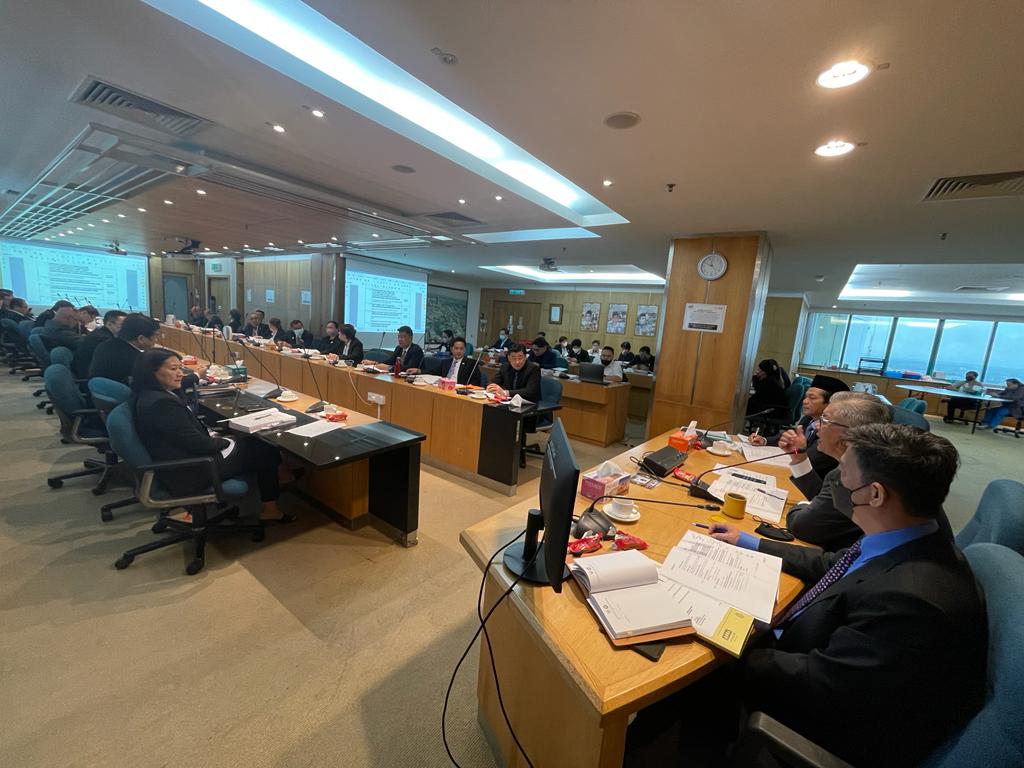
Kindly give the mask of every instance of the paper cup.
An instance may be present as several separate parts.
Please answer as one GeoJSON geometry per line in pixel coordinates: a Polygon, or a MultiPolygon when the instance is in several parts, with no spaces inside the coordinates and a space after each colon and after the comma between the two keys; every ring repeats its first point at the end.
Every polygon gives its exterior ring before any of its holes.
{"type": "Polygon", "coordinates": [[[726,492],[722,512],[729,517],[736,519],[743,519],[745,514],[746,502],[746,497],[734,492],[726,492]]]}

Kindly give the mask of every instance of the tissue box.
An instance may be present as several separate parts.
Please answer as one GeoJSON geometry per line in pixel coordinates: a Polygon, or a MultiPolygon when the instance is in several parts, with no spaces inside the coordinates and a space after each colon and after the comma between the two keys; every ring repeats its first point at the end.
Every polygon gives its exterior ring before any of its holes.
{"type": "Polygon", "coordinates": [[[623,472],[611,475],[598,476],[597,471],[584,473],[580,493],[588,499],[596,499],[602,496],[607,496],[623,494],[628,491],[630,474],[623,472]]]}
{"type": "Polygon", "coordinates": [[[236,376],[241,377],[243,381],[247,381],[247,369],[245,365],[241,364],[235,364],[231,365],[226,365],[225,368],[230,372],[232,376],[236,376]]]}
{"type": "Polygon", "coordinates": [[[695,433],[688,436],[682,429],[670,435],[668,439],[668,444],[672,447],[681,452],[689,452],[693,450],[695,444],[700,442],[700,436],[695,433]]]}
{"type": "Polygon", "coordinates": [[[441,378],[438,383],[441,390],[446,391],[455,391],[457,384],[457,380],[448,378],[441,378]]]}

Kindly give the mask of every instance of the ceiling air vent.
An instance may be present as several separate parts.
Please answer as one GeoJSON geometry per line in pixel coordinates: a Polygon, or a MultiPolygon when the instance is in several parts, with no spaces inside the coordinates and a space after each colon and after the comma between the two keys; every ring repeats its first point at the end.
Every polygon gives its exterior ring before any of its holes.
{"type": "Polygon", "coordinates": [[[1024,171],[939,178],[934,182],[921,201],[934,201],[970,199],[1001,197],[1024,196],[1024,171]]]}
{"type": "Polygon", "coordinates": [[[462,227],[477,226],[483,223],[472,218],[456,212],[440,212],[442,213],[427,214],[424,218],[431,219],[449,227],[462,227]]]}
{"type": "Polygon", "coordinates": [[[975,293],[998,293],[1008,291],[1008,286],[995,287],[987,286],[959,286],[952,292],[975,293]]]}
{"type": "Polygon", "coordinates": [[[71,101],[98,109],[125,119],[178,136],[190,136],[210,124],[207,120],[106,82],[90,77],[83,82],[71,97],[71,101]]]}

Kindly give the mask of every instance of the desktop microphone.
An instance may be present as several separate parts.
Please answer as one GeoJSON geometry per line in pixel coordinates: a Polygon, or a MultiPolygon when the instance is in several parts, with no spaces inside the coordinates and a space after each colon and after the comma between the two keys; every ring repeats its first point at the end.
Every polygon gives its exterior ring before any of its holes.
{"type": "MultiPolygon", "coordinates": [[[[283,392],[278,379],[265,365],[262,361],[260,355],[254,351],[249,350],[252,357],[256,359],[262,372],[274,380],[275,388],[261,396],[265,399],[273,399],[279,397],[283,392]]],[[[243,358],[248,345],[242,342],[243,358]]]]}
{"type": "MultiPolygon", "coordinates": [[[[212,362],[207,355],[204,344],[202,338],[202,332],[201,329],[198,335],[197,342],[200,349],[203,358],[207,360],[212,362]]],[[[186,320],[185,324],[185,328],[191,333],[196,326],[190,325],[186,320]]]]}
{"type": "MultiPolygon", "coordinates": [[[[475,359],[473,368],[467,380],[467,384],[472,384],[475,372],[480,362],[480,358],[475,359]]],[[[461,370],[461,363],[460,368],[461,370]]]]}
{"type": "Polygon", "coordinates": [[[708,469],[696,476],[689,486],[689,492],[691,496],[710,500],[721,501],[708,492],[709,485],[701,483],[701,478],[710,473],[717,472],[724,469],[760,462],[778,457],[792,455],[787,451],[783,451],[776,454],[751,460],[725,465],[717,469],[708,469]]]}
{"type": "Polygon", "coordinates": [[[326,404],[321,391],[319,387],[311,361],[311,355],[305,354],[302,356],[305,358],[319,398],[319,402],[312,404],[304,410],[305,413],[317,413],[323,411],[326,404]]]}
{"type": "Polygon", "coordinates": [[[381,337],[381,339],[377,348],[383,350],[383,343],[386,333],[387,332],[382,332],[381,337]]]}

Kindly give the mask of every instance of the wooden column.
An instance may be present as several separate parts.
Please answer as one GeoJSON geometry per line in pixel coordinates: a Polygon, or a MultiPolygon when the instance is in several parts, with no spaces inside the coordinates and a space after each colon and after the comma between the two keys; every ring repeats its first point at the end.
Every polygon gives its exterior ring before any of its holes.
{"type": "Polygon", "coordinates": [[[652,412],[648,434],[655,435],[697,419],[703,425],[708,426],[734,418],[733,431],[742,425],[764,309],[769,273],[770,245],[764,235],[753,233],[695,237],[675,240],[670,252],[652,412]],[[686,303],[718,304],[727,306],[723,333],[717,333],[682,330],[686,303]],[[697,263],[713,249],[728,259],[728,269],[719,280],[706,281],[697,274],[697,263]]]}

